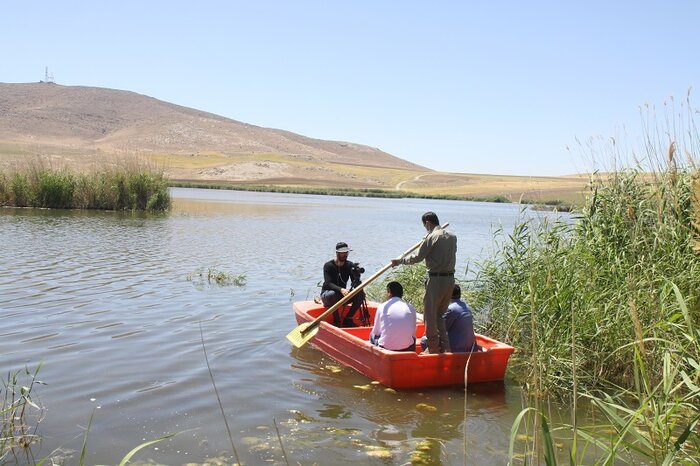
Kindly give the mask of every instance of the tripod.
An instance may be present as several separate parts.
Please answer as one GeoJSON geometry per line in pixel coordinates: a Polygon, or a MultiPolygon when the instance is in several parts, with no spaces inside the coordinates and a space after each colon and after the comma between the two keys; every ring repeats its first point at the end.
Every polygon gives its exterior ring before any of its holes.
{"type": "MultiPolygon", "coordinates": [[[[341,309],[339,309],[333,313],[333,319],[335,327],[347,327],[370,326],[370,315],[367,304],[366,297],[363,289],[352,300],[350,307],[345,316],[341,318],[341,309]],[[354,318],[359,309],[359,318],[361,325],[357,324],[354,318]]],[[[353,282],[350,290],[352,290],[358,286],[362,282],[358,280],[353,282]]]]}

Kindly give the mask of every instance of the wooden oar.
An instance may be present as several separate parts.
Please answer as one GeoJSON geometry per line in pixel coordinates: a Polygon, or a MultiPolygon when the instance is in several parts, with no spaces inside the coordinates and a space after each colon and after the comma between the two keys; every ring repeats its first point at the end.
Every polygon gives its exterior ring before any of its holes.
{"type": "MultiPolygon", "coordinates": [[[[393,265],[390,261],[389,263],[376,272],[357,287],[353,289],[345,296],[335,304],[329,308],[311,322],[300,324],[287,335],[287,339],[298,348],[304,346],[317,333],[320,322],[333,312],[347,303],[363,289],[381,275],[393,265]]],[[[420,246],[428,235],[413,246],[398,257],[402,258],[420,246]]],[[[446,223],[440,228],[446,228],[450,223],[446,223]]]]}

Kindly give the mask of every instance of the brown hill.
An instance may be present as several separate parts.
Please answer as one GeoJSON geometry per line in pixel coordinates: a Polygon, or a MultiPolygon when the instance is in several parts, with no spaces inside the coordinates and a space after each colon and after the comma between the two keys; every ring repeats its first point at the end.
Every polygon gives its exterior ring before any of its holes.
{"type": "Polygon", "coordinates": [[[579,177],[523,177],[453,173],[440,173],[406,161],[375,148],[354,143],[314,139],[278,129],[264,128],[166,102],[132,92],[83,86],[65,86],[44,82],[24,84],[0,83],[0,168],[37,155],[55,165],[83,169],[98,168],[134,155],[164,170],[171,179],[179,180],[329,187],[377,188],[420,193],[475,197],[505,196],[516,201],[522,196],[532,199],[579,199],[586,180],[579,177]]]}
{"type": "Polygon", "coordinates": [[[306,179],[312,184],[328,179],[339,179],[349,185],[362,186],[384,186],[387,182],[371,175],[374,168],[411,172],[410,176],[430,170],[371,147],[354,143],[314,139],[282,130],[261,127],[162,101],[132,92],[92,87],[58,85],[53,83],[10,84],[0,82],[0,156],[7,160],[15,156],[38,155],[51,156],[73,164],[81,164],[99,155],[106,156],[136,154],[156,161],[176,178],[192,179],[264,181],[268,179],[306,179]]]}

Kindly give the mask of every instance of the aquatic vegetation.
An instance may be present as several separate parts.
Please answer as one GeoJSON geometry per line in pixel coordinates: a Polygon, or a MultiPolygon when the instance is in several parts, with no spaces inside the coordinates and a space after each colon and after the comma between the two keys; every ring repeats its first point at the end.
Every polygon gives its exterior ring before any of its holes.
{"type": "Polygon", "coordinates": [[[26,367],[22,370],[9,373],[0,390],[0,395],[2,402],[0,409],[0,465],[11,464],[34,463],[31,447],[40,440],[37,434],[38,425],[44,419],[44,409],[33,392],[36,385],[44,383],[36,378],[43,364],[39,364],[32,374],[26,367]]]}
{"type": "Polygon", "coordinates": [[[432,412],[437,412],[437,408],[435,406],[424,403],[419,403],[416,405],[416,409],[421,411],[432,412]]]}
{"type": "Polygon", "coordinates": [[[411,462],[411,465],[422,466],[427,466],[436,464],[436,460],[441,464],[441,460],[444,455],[444,445],[440,440],[432,438],[427,438],[417,442],[415,449],[411,454],[410,458],[411,462]]]}
{"type": "Polygon", "coordinates": [[[700,388],[698,384],[700,365],[691,354],[696,354],[700,331],[693,323],[680,295],[679,297],[683,317],[696,334],[687,334],[684,341],[670,343],[674,350],[667,350],[663,356],[663,371],[661,380],[655,384],[650,380],[640,342],[634,342],[635,359],[634,363],[635,383],[633,388],[613,393],[598,392],[583,394],[584,400],[589,400],[596,422],[591,425],[578,425],[575,410],[573,424],[561,424],[551,431],[546,418],[538,409],[530,407],[524,409],[515,420],[511,434],[509,454],[512,464],[518,455],[513,449],[517,441],[526,451],[520,455],[536,464],[535,458],[544,453],[546,464],[558,464],[554,446],[564,451],[571,464],[613,464],[620,460],[627,462],[661,465],[683,464],[688,465],[700,464],[700,437],[697,430],[700,423],[700,388]],[[554,429],[559,437],[565,436],[569,446],[565,449],[553,439],[554,429]],[[531,435],[518,434],[521,422],[531,435]],[[543,452],[539,449],[538,442],[542,445],[543,452]],[[684,369],[690,367],[691,373],[684,369]]]}
{"type": "MultiPolygon", "coordinates": [[[[604,393],[588,394],[584,395],[604,417],[606,423],[571,430],[581,439],[598,447],[604,454],[598,464],[608,464],[621,454],[641,458],[652,464],[700,464],[700,440],[697,429],[700,419],[700,364],[696,358],[700,351],[700,332],[679,289],[673,285],[679,311],[673,320],[683,326],[681,340],[664,342],[666,347],[661,358],[661,377],[657,382],[648,371],[648,359],[643,339],[633,342],[635,382],[633,388],[612,394],[604,393]]],[[[646,340],[647,344],[656,343],[651,340],[646,340]]]]}
{"type": "Polygon", "coordinates": [[[499,247],[493,257],[483,262],[469,288],[472,305],[486,314],[485,332],[520,349],[510,365],[511,375],[521,380],[529,393],[528,406],[517,419],[511,437],[511,462],[520,461],[513,447],[519,431],[516,425],[522,421],[529,439],[522,441],[525,452],[522,462],[556,464],[554,434],[568,436],[570,446],[566,454],[569,464],[612,464],[619,461],[653,464],[700,464],[698,425],[700,418],[700,291],[700,174],[697,163],[700,158],[700,140],[691,111],[682,124],[669,118],[672,127],[648,132],[643,146],[648,165],[592,176],[586,204],[576,212],[576,222],[525,220],[508,233],[498,230],[499,247]],[[557,425],[544,417],[541,400],[548,396],[572,400],[572,423],[557,425]],[[586,401],[598,421],[595,426],[582,426],[577,419],[577,402],[586,401]]]}
{"type": "Polygon", "coordinates": [[[238,287],[243,287],[246,283],[246,278],[245,273],[237,274],[233,274],[210,267],[209,269],[199,268],[187,275],[186,279],[195,285],[201,287],[206,284],[214,284],[220,286],[227,286],[232,285],[238,287]]]}
{"type": "Polygon", "coordinates": [[[693,178],[690,174],[676,174],[674,184],[675,193],[670,193],[668,185],[655,186],[640,182],[637,173],[619,175],[615,186],[597,186],[589,203],[576,224],[525,221],[517,225],[496,257],[484,263],[472,285],[471,296],[476,308],[489,310],[485,332],[522,350],[514,362],[528,381],[535,377],[543,393],[569,390],[576,369],[580,386],[589,389],[617,386],[627,387],[634,383],[634,341],[645,347],[643,353],[651,381],[661,379],[663,356],[671,342],[683,340],[688,328],[679,321],[679,310],[673,289],[677,288],[687,301],[693,323],[697,325],[700,300],[700,256],[694,250],[690,197],[693,178]],[[577,348],[576,366],[572,361],[572,344],[577,348]]]}
{"type": "Polygon", "coordinates": [[[0,206],[79,209],[120,210],[159,212],[170,210],[171,202],[167,181],[163,172],[133,163],[124,163],[120,166],[87,172],[75,172],[65,168],[54,168],[45,164],[41,159],[27,162],[25,166],[0,171],[0,206]]]}
{"type": "Polygon", "coordinates": [[[289,461],[287,455],[277,423],[276,419],[274,418],[273,417],[273,422],[276,434],[280,447],[283,458],[285,462],[285,464],[289,465],[289,461]]]}
{"type": "Polygon", "coordinates": [[[338,373],[342,372],[342,367],[341,367],[337,365],[331,365],[329,364],[325,366],[325,369],[332,373],[338,373]]]}
{"type": "Polygon", "coordinates": [[[371,384],[366,384],[364,385],[353,385],[354,388],[365,391],[371,390],[372,388],[371,384]]]}
{"type": "Polygon", "coordinates": [[[373,458],[384,460],[391,460],[394,456],[391,450],[383,447],[377,446],[366,446],[365,452],[368,457],[373,458]]]}

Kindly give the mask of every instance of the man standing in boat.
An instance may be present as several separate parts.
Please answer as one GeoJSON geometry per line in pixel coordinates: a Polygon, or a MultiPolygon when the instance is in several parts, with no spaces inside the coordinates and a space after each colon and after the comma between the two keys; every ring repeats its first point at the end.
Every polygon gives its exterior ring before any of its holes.
{"type": "Polygon", "coordinates": [[[453,234],[440,226],[437,215],[433,212],[426,212],[422,217],[422,222],[428,233],[418,250],[409,256],[399,259],[392,259],[392,267],[401,264],[410,265],[425,261],[428,272],[423,303],[424,307],[425,332],[427,339],[427,349],[422,353],[427,354],[435,354],[451,351],[445,323],[442,317],[450,303],[455,282],[454,278],[457,244],[457,237],[453,234]]]}
{"type": "MultiPolygon", "coordinates": [[[[324,281],[322,287],[320,299],[324,307],[328,308],[334,305],[350,292],[351,287],[348,287],[348,282],[351,278],[354,268],[364,272],[359,265],[348,260],[349,251],[352,251],[345,242],[337,242],[336,248],[335,258],[325,263],[323,269],[324,281]]],[[[333,315],[335,326],[356,326],[352,320],[353,315],[357,309],[365,299],[364,291],[360,291],[352,300],[353,305],[345,318],[341,320],[340,310],[336,311],[333,315]]]]}
{"type": "MultiPolygon", "coordinates": [[[[444,320],[450,344],[450,348],[452,352],[468,352],[481,351],[480,347],[476,342],[476,336],[474,330],[472,309],[461,298],[461,288],[456,282],[453,289],[451,302],[442,318],[444,320]]],[[[428,348],[425,335],[420,343],[423,348],[428,348]]]]}

